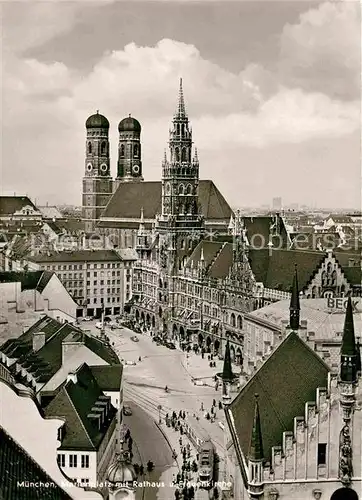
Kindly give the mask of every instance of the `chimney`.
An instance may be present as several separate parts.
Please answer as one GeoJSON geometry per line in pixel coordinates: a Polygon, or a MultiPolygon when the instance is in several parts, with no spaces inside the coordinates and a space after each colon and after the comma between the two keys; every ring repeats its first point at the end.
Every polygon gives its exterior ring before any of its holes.
{"type": "Polygon", "coordinates": [[[45,344],[45,333],[43,332],[34,332],[33,335],[33,351],[35,351],[35,352],[41,349],[45,344]]]}
{"type": "Polygon", "coordinates": [[[83,342],[80,342],[78,338],[73,334],[70,334],[63,340],[62,345],[62,365],[78,350],[81,345],[83,345],[83,342]]]}
{"type": "Polygon", "coordinates": [[[72,381],[75,385],[77,382],[77,376],[76,372],[69,372],[67,376],[67,382],[72,381]]]}

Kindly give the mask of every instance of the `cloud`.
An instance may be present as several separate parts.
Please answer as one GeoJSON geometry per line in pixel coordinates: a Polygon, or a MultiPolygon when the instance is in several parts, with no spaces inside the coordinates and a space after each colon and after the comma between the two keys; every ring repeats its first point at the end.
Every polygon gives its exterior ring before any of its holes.
{"type": "MultiPolygon", "coordinates": [[[[308,65],[317,63],[305,46],[304,40],[309,37],[318,53],[322,53],[323,44],[315,33],[318,26],[317,17],[322,27],[328,17],[326,8],[319,10],[320,18],[312,11],[301,17],[300,24],[286,27],[282,35],[283,81],[278,80],[279,76],[257,64],[249,64],[237,75],[204,58],[195,46],[170,39],[160,40],[154,47],[143,47],[131,42],[121,50],[107,51],[87,74],[80,74],[60,62],[43,63],[33,58],[21,58],[20,51],[53,35],[46,29],[36,37],[26,36],[24,41],[7,50],[3,82],[3,186],[16,185],[18,190],[25,192],[42,193],[45,185],[47,199],[80,203],[81,179],[84,172],[84,123],[88,115],[98,109],[111,121],[112,171],[114,175],[117,151],[117,122],[130,112],[141,121],[143,128],[143,155],[145,177],[159,178],[163,147],[167,147],[169,125],[176,107],[179,76],[183,77],[186,103],[194,133],[194,141],[208,162],[207,177],[214,173],[225,181],[219,161],[228,162],[232,156],[235,170],[229,174],[237,178],[244,148],[255,148],[261,151],[288,145],[298,145],[313,140],[335,140],[347,136],[360,127],[357,102],[346,102],[323,92],[318,86],[324,78],[307,78],[308,65]],[[287,53],[288,38],[295,46],[296,59],[305,60],[303,78],[296,79],[290,63],[292,52],[287,53]],[[307,81],[313,82],[308,89],[307,81]]],[[[37,11],[55,23],[57,9],[37,11]]],[[[261,168],[251,167],[262,180],[267,164],[261,168]]],[[[69,10],[65,18],[70,22],[75,22],[74,11],[69,10]]],[[[62,18],[59,29],[67,29],[62,18]]],[[[336,69],[343,63],[337,59],[336,69]]],[[[353,61],[348,63],[352,73],[353,61]]]]}
{"type": "Polygon", "coordinates": [[[338,98],[354,99],[359,97],[361,84],[361,9],[359,1],[347,1],[327,2],[300,15],[299,23],[285,26],[280,38],[281,58],[279,68],[285,83],[290,86],[302,86],[305,90],[323,92],[338,98]]]}

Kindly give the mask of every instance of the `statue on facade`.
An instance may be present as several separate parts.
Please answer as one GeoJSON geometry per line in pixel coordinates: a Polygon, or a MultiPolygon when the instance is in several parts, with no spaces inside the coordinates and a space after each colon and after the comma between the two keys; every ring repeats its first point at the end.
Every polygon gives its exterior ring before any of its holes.
{"type": "Polygon", "coordinates": [[[340,463],[339,461],[340,468],[340,478],[342,482],[347,484],[351,482],[353,474],[352,459],[352,451],[350,431],[349,426],[346,424],[341,431],[340,436],[340,463]]]}

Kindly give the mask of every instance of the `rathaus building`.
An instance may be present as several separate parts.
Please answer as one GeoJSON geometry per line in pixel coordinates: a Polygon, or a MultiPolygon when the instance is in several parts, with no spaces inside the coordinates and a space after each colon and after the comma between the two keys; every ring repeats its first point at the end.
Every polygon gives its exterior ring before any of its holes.
{"type": "Polygon", "coordinates": [[[222,348],[222,339],[230,338],[231,354],[235,361],[242,362],[242,313],[255,309],[255,302],[252,298],[253,280],[248,266],[241,217],[235,214],[212,181],[200,179],[200,167],[198,153],[193,143],[192,131],[185,105],[182,83],[180,79],[178,102],[171,124],[168,147],[162,162],[161,181],[144,181],[142,160],[141,127],[139,121],[129,115],[118,124],[119,138],[116,178],[112,179],[109,152],[109,120],[97,112],[86,120],[86,153],[83,183],[83,213],[87,232],[96,232],[118,247],[137,249],[138,260],[133,266],[133,296],[128,306],[140,328],[151,328],[154,332],[177,336],[182,340],[202,344],[211,350],[217,351],[222,348]]]}

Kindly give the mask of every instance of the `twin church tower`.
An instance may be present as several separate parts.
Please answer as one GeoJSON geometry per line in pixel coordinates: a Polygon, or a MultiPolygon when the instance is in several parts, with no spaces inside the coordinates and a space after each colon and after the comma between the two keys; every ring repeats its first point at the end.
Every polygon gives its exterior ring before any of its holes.
{"type": "MultiPolygon", "coordinates": [[[[141,124],[130,115],[118,124],[119,136],[117,171],[117,177],[113,180],[110,167],[109,120],[98,112],[86,120],[86,141],[85,174],[83,180],[83,195],[82,206],[86,232],[91,232],[95,230],[97,222],[120,183],[131,182],[142,182],[141,137],[141,124]]],[[[169,141],[170,161],[168,161],[166,153],[162,165],[162,210],[161,219],[166,223],[169,219],[178,220],[181,224],[184,219],[199,219],[198,193],[199,173],[199,167],[197,151],[192,159],[192,133],[185,107],[182,84],[182,78],[180,84],[178,106],[172,122],[169,141]]]]}

